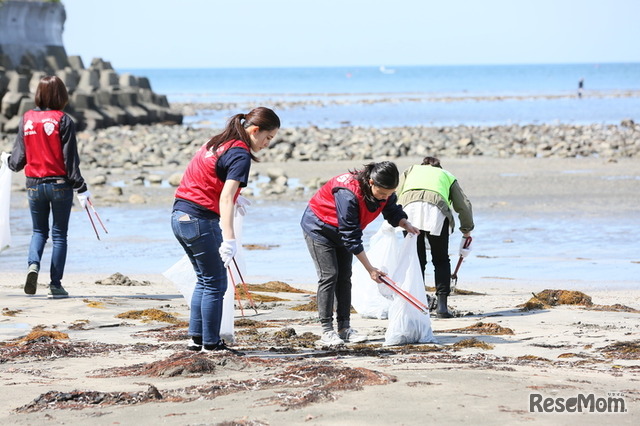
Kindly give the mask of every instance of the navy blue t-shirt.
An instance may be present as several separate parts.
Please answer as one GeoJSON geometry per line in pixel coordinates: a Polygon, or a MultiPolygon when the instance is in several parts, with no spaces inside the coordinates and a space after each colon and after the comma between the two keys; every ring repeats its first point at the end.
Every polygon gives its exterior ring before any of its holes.
{"type": "MultiPolygon", "coordinates": [[[[251,155],[246,149],[239,147],[234,147],[227,150],[218,160],[216,164],[216,174],[221,181],[234,180],[240,182],[240,187],[247,187],[251,163],[251,155]]],[[[173,210],[179,210],[195,217],[203,219],[213,219],[219,216],[216,213],[198,204],[182,199],[176,199],[173,206],[173,210]]]]}

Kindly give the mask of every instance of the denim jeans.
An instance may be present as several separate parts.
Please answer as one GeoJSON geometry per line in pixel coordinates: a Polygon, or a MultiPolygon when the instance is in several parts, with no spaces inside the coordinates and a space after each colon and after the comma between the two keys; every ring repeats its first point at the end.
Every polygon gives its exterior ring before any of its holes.
{"type": "Polygon", "coordinates": [[[53,218],[51,232],[53,244],[50,273],[50,285],[59,287],[63,276],[67,254],[67,237],[70,214],[73,201],[73,189],[67,182],[60,183],[41,183],[35,186],[26,187],[33,226],[33,230],[28,257],[28,265],[35,264],[40,267],[41,260],[45,245],[49,235],[49,217],[51,212],[53,218]]]}
{"type": "Polygon", "coordinates": [[[178,210],[174,210],[171,219],[172,227],[174,234],[192,263],[197,279],[191,302],[189,328],[188,332],[190,336],[201,336],[204,345],[213,345],[219,343],[223,304],[223,299],[227,286],[227,275],[222,261],[218,251],[222,241],[222,234],[219,223],[219,219],[200,219],[178,210]]]}
{"type": "Polygon", "coordinates": [[[350,327],[351,291],[351,282],[353,255],[345,247],[325,244],[315,240],[306,233],[303,234],[308,248],[315,265],[318,277],[317,303],[319,317],[323,332],[333,330],[333,319],[334,297],[337,302],[336,315],[338,330],[350,327]]]}

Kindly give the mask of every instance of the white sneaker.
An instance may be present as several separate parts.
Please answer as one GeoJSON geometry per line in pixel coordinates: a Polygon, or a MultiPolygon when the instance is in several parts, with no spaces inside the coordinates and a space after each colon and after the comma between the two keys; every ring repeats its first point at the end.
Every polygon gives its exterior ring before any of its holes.
{"type": "Polygon", "coordinates": [[[367,335],[362,335],[356,330],[352,328],[347,328],[339,331],[339,337],[346,342],[354,343],[358,343],[363,342],[368,340],[367,335]]]}
{"type": "MultiPolygon", "coordinates": [[[[187,350],[194,351],[201,351],[202,349],[202,344],[197,343],[192,337],[187,345],[187,350]]],[[[202,342],[202,338],[197,339],[201,342],[202,342]]]]}
{"type": "Polygon", "coordinates": [[[344,344],[344,342],[333,329],[330,331],[324,332],[321,338],[318,342],[322,345],[331,346],[335,346],[339,345],[344,344]]]}

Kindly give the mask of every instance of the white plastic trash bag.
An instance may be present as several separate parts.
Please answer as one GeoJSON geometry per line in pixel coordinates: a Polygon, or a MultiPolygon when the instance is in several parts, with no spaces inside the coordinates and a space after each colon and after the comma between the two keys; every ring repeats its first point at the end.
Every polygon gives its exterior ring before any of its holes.
{"type": "MultiPolygon", "coordinates": [[[[173,283],[184,297],[189,307],[191,306],[191,301],[197,278],[192,265],[186,253],[179,261],[162,274],[173,283]]],[[[231,277],[227,269],[227,277],[228,284],[223,301],[223,311],[220,332],[220,337],[228,343],[234,343],[234,309],[235,289],[233,283],[237,285],[241,285],[241,281],[237,271],[232,261],[230,268],[233,273],[233,277],[231,277]]],[[[243,278],[246,274],[244,263],[243,252],[241,243],[243,220],[241,215],[236,214],[234,218],[234,231],[236,235],[236,241],[238,249],[235,258],[243,278]]]]}
{"type": "MultiPolygon", "coordinates": [[[[383,295],[378,289],[363,265],[355,259],[352,269],[352,305],[359,315],[365,318],[387,319],[391,300],[383,295]]],[[[370,239],[369,249],[366,253],[371,264],[387,272],[394,270],[398,260],[398,253],[401,243],[398,233],[388,222],[384,221],[381,227],[370,239]]]]}
{"type": "MultiPolygon", "coordinates": [[[[184,297],[189,307],[191,306],[191,300],[197,279],[194,269],[186,253],[179,261],[162,274],[172,282],[184,297]]],[[[227,278],[228,284],[223,301],[223,312],[220,333],[220,337],[229,343],[234,343],[234,313],[235,307],[234,303],[235,291],[229,272],[227,270],[227,278]]],[[[236,271],[234,278],[238,285],[237,272],[236,271]]],[[[241,270],[244,277],[244,272],[241,270]]]]}
{"type": "MultiPolygon", "coordinates": [[[[432,331],[429,314],[424,314],[400,296],[394,293],[393,301],[389,309],[389,321],[385,337],[384,346],[401,345],[415,343],[437,343],[432,331]]],[[[417,237],[410,234],[403,241],[399,254],[399,260],[395,270],[389,275],[399,287],[412,295],[422,303],[427,305],[426,295],[417,252],[417,237]]]]}
{"type": "Polygon", "coordinates": [[[10,218],[10,206],[12,177],[12,172],[9,168],[5,159],[0,166],[0,252],[11,245],[10,218]]]}

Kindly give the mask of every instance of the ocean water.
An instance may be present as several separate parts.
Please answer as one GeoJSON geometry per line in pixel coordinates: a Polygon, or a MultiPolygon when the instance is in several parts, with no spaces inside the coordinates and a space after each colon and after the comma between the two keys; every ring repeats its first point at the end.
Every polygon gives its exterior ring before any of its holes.
{"type": "MultiPolygon", "coordinates": [[[[598,218],[566,217],[547,214],[531,215],[526,223],[518,214],[487,212],[476,212],[477,229],[473,233],[473,250],[460,269],[459,284],[462,289],[469,283],[475,283],[480,290],[484,286],[509,286],[514,280],[538,290],[554,285],[575,289],[604,288],[615,289],[636,288],[640,282],[640,263],[636,231],[640,223],[640,217],[608,217],[598,218]]],[[[72,210],[69,233],[69,249],[66,273],[98,273],[106,277],[116,272],[127,275],[164,272],[182,257],[184,253],[172,233],[169,220],[171,205],[164,208],[148,208],[98,207],[99,213],[109,232],[98,241],[84,211],[72,210]]],[[[314,284],[317,280],[314,266],[308,253],[299,224],[306,202],[279,202],[255,200],[244,220],[241,243],[272,247],[268,250],[244,250],[247,282],[256,283],[278,280],[292,284],[314,284]]],[[[27,271],[26,258],[31,234],[31,224],[28,210],[17,206],[11,213],[13,244],[0,254],[2,271],[27,271]]],[[[380,217],[366,228],[364,236],[365,248],[382,223],[380,217]]],[[[51,249],[50,241],[44,252],[41,283],[47,281],[51,249]]],[[[456,233],[450,238],[450,252],[453,268],[457,260],[457,251],[460,234],[456,233]]],[[[427,280],[433,280],[433,271],[427,266],[427,280]]]]}
{"type": "MultiPolygon", "coordinates": [[[[155,92],[167,95],[170,102],[236,103],[244,109],[260,105],[275,106],[285,126],[307,126],[336,127],[346,125],[382,127],[395,126],[483,125],[560,123],[581,124],[597,123],[612,124],[628,118],[640,121],[640,63],[610,64],[464,66],[346,67],[209,69],[129,69],[117,70],[149,78],[155,92]],[[579,79],[584,79],[584,97],[576,97],[579,79]],[[279,109],[280,102],[299,102],[303,104],[279,109]],[[620,96],[635,91],[635,96],[620,96]],[[322,102],[324,106],[316,106],[315,102],[322,102]]],[[[220,127],[237,109],[201,110],[197,116],[185,118],[186,125],[220,127]]]]}
{"type": "MultiPolygon", "coordinates": [[[[154,91],[167,95],[170,102],[230,102],[242,105],[270,105],[285,101],[303,101],[303,105],[277,110],[285,127],[313,125],[335,127],[347,124],[365,126],[444,125],[486,125],[516,123],[616,123],[627,117],[640,122],[640,96],[616,97],[620,93],[640,90],[640,64],[586,64],[470,67],[329,68],[117,70],[149,77],[154,91]],[[575,96],[579,78],[585,81],[584,98],[575,96]],[[315,101],[329,103],[322,108],[311,103],[315,101]]],[[[460,270],[460,287],[466,282],[509,285],[512,279],[531,283],[532,290],[542,290],[546,283],[561,284],[563,288],[636,288],[640,282],[639,248],[636,231],[640,225],[640,215],[619,217],[613,212],[606,218],[567,217],[532,213],[526,222],[517,215],[476,212],[473,251],[460,270]]],[[[73,211],[70,224],[67,272],[113,274],[162,273],[181,258],[184,253],[172,234],[169,220],[171,205],[161,208],[98,207],[110,233],[97,241],[84,211],[73,211]]],[[[246,251],[247,279],[251,282],[280,281],[309,284],[316,282],[315,271],[302,237],[299,222],[305,203],[278,203],[255,200],[245,221],[243,242],[273,246],[271,250],[246,251]]],[[[24,207],[24,193],[14,193],[11,212],[12,246],[0,254],[0,271],[24,271],[31,232],[30,214],[24,207]]],[[[185,120],[187,125],[219,127],[235,110],[203,111],[185,120]]],[[[364,241],[366,245],[381,223],[380,218],[366,229],[364,241]]],[[[51,246],[49,241],[43,260],[43,275],[47,272],[51,246]]],[[[454,260],[459,233],[451,238],[451,255],[454,260]]]]}

